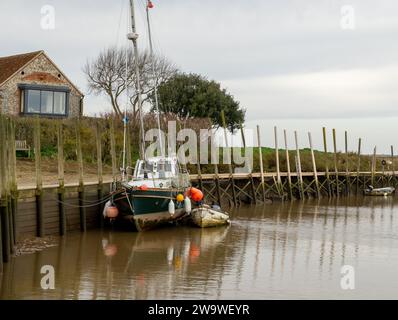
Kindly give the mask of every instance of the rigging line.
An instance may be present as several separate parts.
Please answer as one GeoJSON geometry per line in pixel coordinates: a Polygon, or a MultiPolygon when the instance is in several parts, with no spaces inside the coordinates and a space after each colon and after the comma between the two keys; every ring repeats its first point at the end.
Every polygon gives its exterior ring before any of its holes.
{"type": "Polygon", "coordinates": [[[135,62],[136,85],[138,97],[138,105],[140,120],[141,152],[141,156],[144,161],[144,171],[146,168],[146,164],[145,141],[145,134],[144,121],[142,103],[142,95],[140,79],[139,60],[139,55],[137,42],[135,10],[134,9],[134,0],[130,0],[131,22],[132,35],[131,39],[133,43],[135,62]]]}
{"type": "Polygon", "coordinates": [[[165,156],[164,151],[162,140],[162,134],[160,122],[160,112],[159,105],[158,96],[157,77],[155,69],[155,56],[153,50],[153,46],[151,32],[151,28],[149,10],[149,2],[150,1],[146,0],[147,3],[146,8],[147,28],[149,44],[150,53],[150,57],[152,72],[152,76],[154,83],[155,106],[157,116],[158,134],[158,138],[161,156],[163,157],[165,156]]]}
{"type": "Polygon", "coordinates": [[[125,191],[126,198],[128,202],[132,213],[134,213],[134,210],[129,198],[129,196],[127,192],[127,189],[124,188],[124,193],[125,191]]]}
{"type": "MultiPolygon", "coordinates": [[[[137,1],[139,7],[138,14],[143,23],[145,24],[146,18],[146,16],[145,11],[147,6],[146,4],[147,0],[139,0],[141,1],[137,1]]],[[[143,34],[142,38],[148,37],[147,29],[146,28],[142,28],[142,31],[141,31],[143,34]]],[[[148,43],[144,41],[143,40],[143,44],[145,44],[145,52],[148,51],[148,43]]]]}
{"type": "MultiPolygon", "coordinates": [[[[126,161],[127,141],[127,130],[128,120],[127,113],[129,98],[129,92],[128,87],[129,89],[128,80],[128,59],[129,55],[128,44],[125,49],[125,82],[126,100],[124,114],[123,122],[124,126],[123,147],[123,154],[122,175],[122,179],[124,182],[126,175],[126,161]]],[[[129,27],[127,22],[127,28],[129,27]]]]}
{"type": "MultiPolygon", "coordinates": [[[[150,35],[147,27],[146,32],[148,33],[147,36],[151,38],[151,42],[152,50],[154,54],[159,54],[157,55],[162,56],[162,53],[160,49],[160,44],[156,36],[156,30],[151,27],[150,30],[150,35]]],[[[152,22],[153,20],[151,16],[149,14],[149,23],[152,27],[152,22]]],[[[141,0],[144,1],[146,4],[148,0],[141,0]]],[[[148,18],[148,14],[146,18],[147,20],[148,18]]],[[[148,8],[148,6],[145,7],[148,8]]]]}
{"type": "Polygon", "coordinates": [[[124,6],[124,0],[121,0],[121,7],[119,16],[117,32],[116,37],[116,47],[117,47],[119,43],[119,39],[121,23],[122,17],[124,6]]]}

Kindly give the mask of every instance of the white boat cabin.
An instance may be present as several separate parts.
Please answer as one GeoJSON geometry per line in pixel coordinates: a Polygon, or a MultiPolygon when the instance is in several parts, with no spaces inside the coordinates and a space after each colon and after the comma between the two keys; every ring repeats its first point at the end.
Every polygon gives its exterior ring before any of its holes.
{"type": "Polygon", "coordinates": [[[141,186],[144,184],[150,188],[168,188],[172,186],[172,181],[176,179],[180,175],[180,170],[177,158],[171,157],[155,157],[149,158],[146,161],[142,160],[138,160],[135,167],[133,178],[129,183],[130,186],[141,186]]]}

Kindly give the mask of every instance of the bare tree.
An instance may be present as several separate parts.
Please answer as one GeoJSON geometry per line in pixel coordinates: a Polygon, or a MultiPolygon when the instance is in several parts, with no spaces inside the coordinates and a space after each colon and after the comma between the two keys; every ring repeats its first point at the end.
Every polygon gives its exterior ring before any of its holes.
{"type": "MultiPolygon", "coordinates": [[[[113,109],[116,114],[121,117],[123,113],[121,106],[121,97],[127,87],[129,91],[129,98],[132,109],[128,111],[133,113],[134,121],[138,115],[138,93],[136,87],[136,78],[134,70],[135,60],[132,50],[127,50],[123,48],[110,47],[99,54],[97,58],[87,62],[82,71],[87,75],[89,91],[95,94],[106,94],[109,98],[113,109]],[[126,79],[126,53],[127,55],[127,82],[126,79]]],[[[142,98],[144,102],[148,101],[150,95],[154,89],[155,83],[158,85],[167,80],[178,72],[177,68],[167,59],[163,57],[154,56],[153,60],[148,52],[142,52],[139,57],[140,81],[142,98]],[[154,65],[155,74],[153,74],[152,65],[152,60],[154,65]]]]}

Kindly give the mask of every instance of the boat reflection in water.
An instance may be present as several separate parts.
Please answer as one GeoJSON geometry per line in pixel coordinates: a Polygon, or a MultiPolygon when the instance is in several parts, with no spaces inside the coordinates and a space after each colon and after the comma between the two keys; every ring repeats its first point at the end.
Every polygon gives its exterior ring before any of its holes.
{"type": "MultiPolygon", "coordinates": [[[[228,237],[228,227],[201,229],[196,229],[185,227],[162,228],[152,232],[137,233],[123,232],[101,232],[93,231],[86,234],[76,234],[70,235],[56,247],[43,252],[14,258],[6,268],[0,298],[5,299],[18,299],[22,298],[47,299],[145,299],[158,294],[164,295],[166,290],[172,292],[172,287],[185,279],[185,273],[195,276],[196,272],[201,279],[203,272],[209,272],[209,264],[215,268],[222,268],[226,257],[233,255],[233,246],[222,256],[216,254],[217,246],[224,247],[228,237]],[[41,277],[40,270],[42,265],[53,265],[55,270],[56,290],[41,290],[40,283],[41,277]]],[[[212,276],[210,272],[208,278],[212,276]]]]}

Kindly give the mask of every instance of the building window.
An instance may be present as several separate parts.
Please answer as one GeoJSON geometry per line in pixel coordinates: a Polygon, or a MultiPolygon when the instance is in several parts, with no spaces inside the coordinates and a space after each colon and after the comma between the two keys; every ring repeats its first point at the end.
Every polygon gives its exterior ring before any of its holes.
{"type": "Polygon", "coordinates": [[[69,92],[69,88],[57,87],[37,86],[19,85],[20,89],[22,90],[23,94],[22,112],[26,114],[37,114],[46,115],[65,116],[68,114],[69,92]]]}

